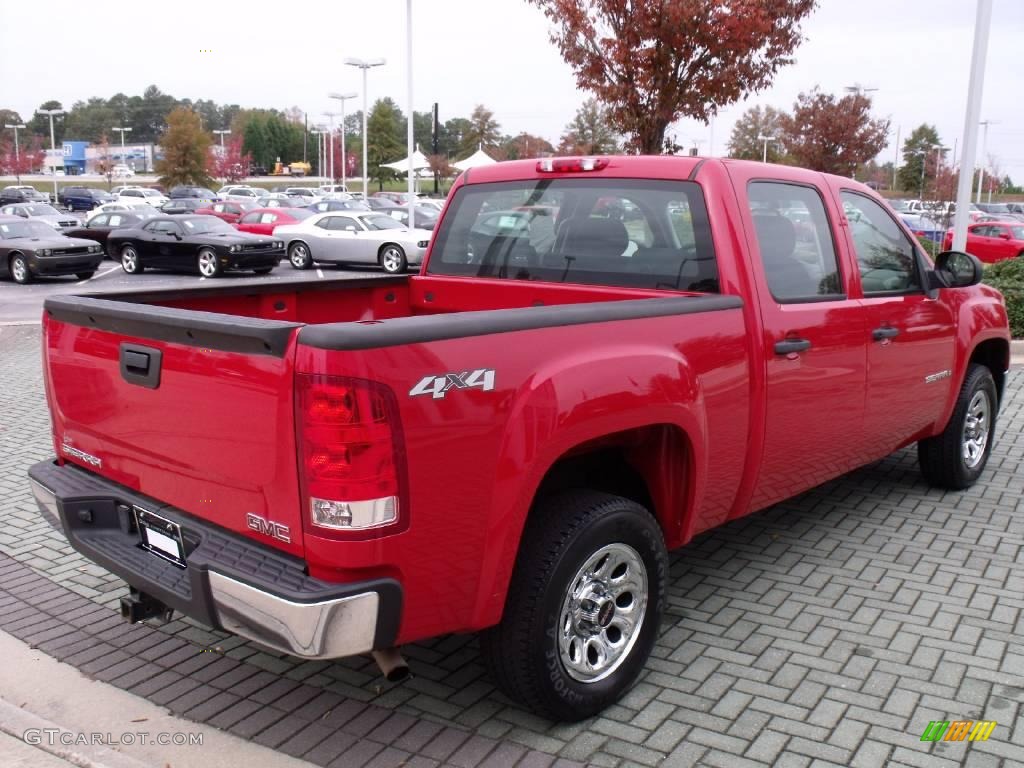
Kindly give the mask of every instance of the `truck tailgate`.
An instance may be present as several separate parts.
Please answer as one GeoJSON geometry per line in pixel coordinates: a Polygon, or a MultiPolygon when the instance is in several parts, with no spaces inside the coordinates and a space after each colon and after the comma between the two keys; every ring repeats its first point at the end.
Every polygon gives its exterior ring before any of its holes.
{"type": "Polygon", "coordinates": [[[54,297],[47,300],[44,321],[44,354],[47,395],[53,419],[55,449],[61,458],[205,520],[300,556],[302,547],[293,408],[293,361],[297,324],[81,297],[54,297]],[[288,528],[272,527],[279,535],[271,538],[247,514],[288,528]]]}

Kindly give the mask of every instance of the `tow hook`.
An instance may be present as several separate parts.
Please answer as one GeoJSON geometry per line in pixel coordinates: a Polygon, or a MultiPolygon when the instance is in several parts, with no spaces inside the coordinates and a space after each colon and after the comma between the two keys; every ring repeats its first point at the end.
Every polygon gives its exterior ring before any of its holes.
{"type": "Polygon", "coordinates": [[[161,625],[170,621],[174,610],[147,594],[139,591],[134,588],[130,588],[130,596],[120,598],[120,608],[122,618],[133,624],[155,618],[161,625]]]}
{"type": "Polygon", "coordinates": [[[385,678],[389,682],[400,682],[409,677],[410,673],[409,668],[407,663],[396,648],[392,647],[385,649],[372,651],[372,655],[385,678]]]}

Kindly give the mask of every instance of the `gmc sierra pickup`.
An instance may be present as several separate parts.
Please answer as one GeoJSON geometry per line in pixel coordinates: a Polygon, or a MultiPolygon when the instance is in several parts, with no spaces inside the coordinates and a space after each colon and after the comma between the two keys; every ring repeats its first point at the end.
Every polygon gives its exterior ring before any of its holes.
{"type": "Polygon", "coordinates": [[[1000,293],[980,283],[981,266],[967,253],[945,252],[932,263],[881,197],[850,179],[757,163],[683,157],[584,157],[503,163],[462,174],[452,192],[419,275],[47,298],[43,318],[45,380],[56,458],[30,468],[31,484],[43,512],[59,522],[72,546],[131,585],[121,611],[132,621],[177,611],[287,653],[317,660],[371,652],[393,677],[404,671],[397,647],[446,632],[482,632],[482,653],[501,689],[531,709],[555,719],[580,720],[616,700],[635,680],[653,647],[666,595],[667,552],[715,526],[764,508],[915,442],[925,479],[946,489],[965,489],[984,472],[1010,356],[1007,317],[1000,293]]]}

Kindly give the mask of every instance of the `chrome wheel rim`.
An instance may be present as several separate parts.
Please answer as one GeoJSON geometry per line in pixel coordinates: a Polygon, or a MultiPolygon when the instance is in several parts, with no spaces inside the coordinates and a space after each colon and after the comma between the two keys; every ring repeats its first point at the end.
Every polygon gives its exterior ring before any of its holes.
{"type": "Polygon", "coordinates": [[[974,394],[967,409],[963,430],[962,445],[962,454],[965,465],[970,469],[974,469],[981,463],[987,447],[990,433],[990,423],[991,407],[988,394],[982,390],[974,394]]]}
{"type": "Polygon", "coordinates": [[[199,255],[198,261],[201,274],[206,277],[211,277],[215,275],[217,268],[217,259],[216,254],[207,250],[202,250],[199,255]]]}
{"type": "Polygon", "coordinates": [[[582,683],[595,683],[611,675],[628,657],[640,633],[648,602],[648,578],[644,562],[636,550],[624,543],[614,543],[601,548],[589,557],[571,581],[559,615],[558,642],[561,661],[569,676],[582,683]]]}
{"type": "Polygon", "coordinates": [[[137,266],[137,255],[133,248],[125,248],[122,252],[121,260],[124,271],[128,273],[135,273],[137,266]]]}
{"type": "Polygon", "coordinates": [[[292,247],[290,261],[294,267],[301,268],[305,266],[308,255],[307,249],[302,245],[297,245],[292,247]]]}
{"type": "Polygon", "coordinates": [[[383,265],[385,269],[391,272],[397,271],[400,269],[402,260],[402,254],[395,248],[387,248],[383,255],[383,265]]]}
{"type": "Polygon", "coordinates": [[[23,282],[26,278],[27,272],[27,268],[23,259],[17,257],[12,260],[11,267],[12,275],[16,282],[23,282]]]}

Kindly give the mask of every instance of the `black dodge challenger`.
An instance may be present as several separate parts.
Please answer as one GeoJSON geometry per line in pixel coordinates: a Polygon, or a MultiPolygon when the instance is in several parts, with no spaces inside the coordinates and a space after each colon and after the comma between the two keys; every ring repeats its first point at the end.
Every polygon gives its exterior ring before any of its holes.
{"type": "Polygon", "coordinates": [[[67,237],[55,231],[53,227],[42,222],[18,217],[0,216],[0,277],[9,277],[21,284],[32,282],[37,276],[51,276],[74,275],[79,279],[91,278],[103,258],[102,247],[91,240],[67,237]]]}
{"type": "Polygon", "coordinates": [[[250,270],[258,274],[268,274],[285,256],[283,242],[274,238],[241,232],[219,218],[203,215],[154,217],[132,227],[113,230],[107,238],[107,251],[119,261],[127,274],[139,274],[147,267],[175,271],[196,272],[207,278],[216,277],[229,270],[250,270]]]}

